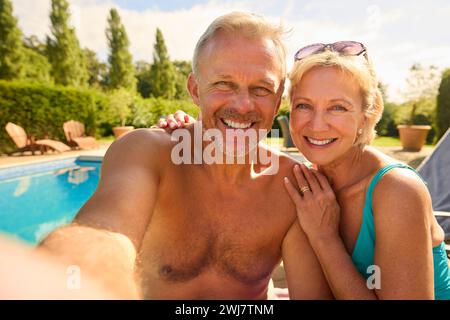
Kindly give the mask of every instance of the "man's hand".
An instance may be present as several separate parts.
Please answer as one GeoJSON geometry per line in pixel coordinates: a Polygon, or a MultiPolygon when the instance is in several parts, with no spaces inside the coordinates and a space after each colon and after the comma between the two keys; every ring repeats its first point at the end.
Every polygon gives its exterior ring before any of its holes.
{"type": "Polygon", "coordinates": [[[64,300],[69,299],[116,299],[121,297],[115,295],[95,281],[86,274],[75,266],[65,265],[47,253],[41,250],[32,248],[20,243],[4,238],[0,238],[0,300],[9,299],[60,299],[64,300]]]}

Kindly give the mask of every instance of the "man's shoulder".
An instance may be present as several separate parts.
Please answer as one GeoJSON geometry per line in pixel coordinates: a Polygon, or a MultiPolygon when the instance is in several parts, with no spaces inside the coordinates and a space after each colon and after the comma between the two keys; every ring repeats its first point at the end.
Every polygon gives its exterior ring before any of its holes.
{"type": "Polygon", "coordinates": [[[171,140],[170,135],[161,129],[147,129],[137,129],[130,132],[116,140],[109,148],[105,156],[105,161],[120,164],[124,164],[138,161],[144,163],[152,162],[154,163],[164,158],[165,153],[166,154],[170,155],[171,145],[171,140]]]}
{"type": "Polygon", "coordinates": [[[157,149],[161,152],[164,148],[168,148],[171,144],[171,139],[170,134],[161,129],[147,128],[142,128],[131,131],[114,142],[112,146],[118,149],[126,149],[130,151],[138,149],[141,152],[148,149],[154,150],[157,149]]]}

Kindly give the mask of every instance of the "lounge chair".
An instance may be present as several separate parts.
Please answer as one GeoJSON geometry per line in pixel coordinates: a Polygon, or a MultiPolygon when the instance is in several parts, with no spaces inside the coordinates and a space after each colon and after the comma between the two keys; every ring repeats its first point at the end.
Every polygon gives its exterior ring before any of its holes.
{"type": "Polygon", "coordinates": [[[450,128],[440,140],[433,151],[421,164],[417,169],[426,182],[432,198],[433,207],[436,218],[445,232],[446,248],[448,254],[450,251],[450,170],[450,128]]]}
{"type": "Polygon", "coordinates": [[[70,150],[70,147],[63,143],[59,141],[48,139],[43,139],[37,140],[32,136],[28,136],[23,128],[13,123],[8,122],[5,128],[8,134],[14,142],[17,148],[17,149],[9,153],[10,154],[18,153],[18,152],[22,153],[27,151],[31,151],[33,155],[39,150],[42,154],[49,149],[51,149],[58,152],[62,152],[70,150]]]}
{"type": "Polygon", "coordinates": [[[91,136],[85,136],[85,127],[83,123],[73,120],[71,120],[64,123],[63,126],[64,132],[68,143],[72,148],[89,149],[98,148],[98,144],[95,138],[91,136]]]}
{"type": "Polygon", "coordinates": [[[288,148],[295,148],[295,144],[294,146],[290,133],[289,128],[289,121],[287,117],[283,115],[277,117],[277,120],[281,128],[283,139],[284,137],[283,147],[287,149],[288,148]]]}

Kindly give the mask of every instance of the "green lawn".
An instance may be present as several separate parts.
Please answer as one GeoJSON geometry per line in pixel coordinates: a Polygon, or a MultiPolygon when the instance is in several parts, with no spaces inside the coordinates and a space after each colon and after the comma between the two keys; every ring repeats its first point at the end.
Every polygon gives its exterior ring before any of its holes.
{"type": "Polygon", "coordinates": [[[381,147],[386,147],[401,146],[401,143],[399,138],[393,137],[377,137],[372,143],[371,145],[381,147]]]}
{"type": "MultiPolygon", "coordinates": [[[[372,143],[371,145],[381,147],[390,147],[401,146],[401,143],[399,138],[395,137],[377,137],[372,143]]],[[[427,143],[424,145],[429,146],[433,146],[433,144],[429,144],[427,143]]]]}
{"type": "Polygon", "coordinates": [[[115,140],[114,136],[110,135],[112,136],[102,137],[98,139],[97,140],[97,141],[102,142],[113,142],[115,140]]]}

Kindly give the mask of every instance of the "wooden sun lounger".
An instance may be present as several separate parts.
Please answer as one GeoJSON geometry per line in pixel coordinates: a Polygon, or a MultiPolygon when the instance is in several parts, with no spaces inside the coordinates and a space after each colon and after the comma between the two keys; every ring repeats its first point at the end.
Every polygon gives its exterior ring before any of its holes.
{"type": "Polygon", "coordinates": [[[71,120],[64,123],[63,126],[64,132],[68,143],[72,148],[89,149],[98,148],[98,144],[95,138],[91,136],[85,136],[85,127],[83,123],[73,120],[71,120]]]}
{"type": "Polygon", "coordinates": [[[21,127],[13,123],[8,122],[5,128],[8,134],[14,142],[16,146],[16,150],[15,150],[9,154],[19,153],[18,152],[22,153],[26,151],[31,151],[33,155],[38,149],[42,154],[49,149],[54,150],[58,152],[62,152],[70,150],[70,147],[63,143],[62,142],[50,139],[43,139],[37,140],[32,136],[28,136],[25,130],[21,127]]]}

